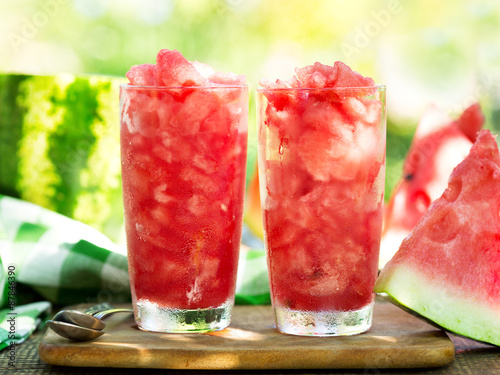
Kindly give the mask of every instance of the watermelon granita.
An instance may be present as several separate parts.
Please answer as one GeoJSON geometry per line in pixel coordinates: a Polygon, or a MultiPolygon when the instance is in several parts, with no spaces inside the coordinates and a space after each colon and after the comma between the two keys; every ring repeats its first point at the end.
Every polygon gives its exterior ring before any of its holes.
{"type": "Polygon", "coordinates": [[[349,335],[365,331],[370,328],[374,298],[373,287],[376,279],[383,210],[383,193],[385,169],[385,88],[374,84],[373,79],[363,77],[341,62],[336,62],[333,67],[319,63],[296,70],[296,76],[287,81],[261,81],[262,89],[258,90],[259,120],[259,173],[266,248],[267,252],[271,292],[277,327],[282,332],[301,335],[349,335]]]}
{"type": "Polygon", "coordinates": [[[484,116],[478,103],[474,103],[467,108],[458,119],[452,120],[440,109],[435,106],[430,106],[424,113],[420,120],[403,166],[402,176],[393,191],[385,210],[380,252],[379,269],[383,267],[397,251],[403,239],[409,234],[420,218],[434,200],[438,198],[445,190],[452,170],[467,156],[478,132],[482,128],[484,121],[484,116]]]}
{"type": "Polygon", "coordinates": [[[477,340],[500,345],[500,155],[494,136],[487,130],[481,130],[468,156],[452,172],[447,189],[428,209],[401,245],[398,251],[381,272],[375,287],[376,292],[385,293],[401,305],[451,331],[477,340]]]}
{"type": "Polygon", "coordinates": [[[123,193],[131,288],[137,323],[141,329],[170,332],[204,331],[225,328],[229,323],[234,296],[238,257],[241,238],[246,161],[248,94],[244,76],[216,72],[206,64],[188,62],[178,51],[161,50],[158,54],[156,65],[146,64],[132,67],[127,74],[131,84],[121,86],[121,140],[123,193]]]}

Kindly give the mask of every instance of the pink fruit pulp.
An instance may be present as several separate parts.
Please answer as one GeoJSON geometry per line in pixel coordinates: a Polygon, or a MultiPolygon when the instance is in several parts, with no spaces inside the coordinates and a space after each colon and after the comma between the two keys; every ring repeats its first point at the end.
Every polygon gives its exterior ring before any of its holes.
{"type": "Polygon", "coordinates": [[[407,267],[414,270],[440,288],[435,292],[452,293],[454,297],[467,297],[471,304],[490,304],[495,311],[500,311],[500,218],[499,214],[500,202],[500,154],[494,137],[489,130],[481,130],[469,154],[453,171],[450,177],[448,186],[424,214],[413,229],[409,236],[405,238],[398,251],[382,271],[378,283],[384,284],[399,267],[407,267]]]}
{"type": "Polygon", "coordinates": [[[311,311],[348,311],[361,309],[374,301],[373,288],[377,273],[378,255],[382,221],[385,156],[385,130],[380,127],[382,103],[374,99],[332,94],[332,90],[264,90],[260,92],[259,165],[265,236],[273,304],[294,310],[311,311]]]}
{"type": "Polygon", "coordinates": [[[241,234],[246,159],[247,127],[247,88],[230,88],[164,89],[123,87],[121,103],[122,118],[121,129],[122,171],[126,232],[129,255],[129,269],[134,300],[148,301],[169,308],[197,309],[219,306],[233,299],[241,234]]]}
{"type": "Polygon", "coordinates": [[[468,155],[477,134],[485,121],[480,106],[476,103],[467,108],[457,120],[451,121],[442,111],[435,107],[431,107],[424,113],[418,126],[403,168],[403,176],[396,185],[385,209],[381,251],[381,269],[398,249],[402,241],[412,230],[432,202],[440,196],[446,188],[451,171],[468,155]]]}

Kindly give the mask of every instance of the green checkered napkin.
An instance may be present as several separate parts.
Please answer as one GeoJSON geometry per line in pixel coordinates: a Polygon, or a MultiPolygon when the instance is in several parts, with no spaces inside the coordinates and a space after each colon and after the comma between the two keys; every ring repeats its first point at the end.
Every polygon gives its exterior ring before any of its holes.
{"type": "Polygon", "coordinates": [[[51,306],[50,302],[42,301],[14,307],[12,309],[8,308],[0,310],[0,350],[3,350],[13,344],[20,344],[26,340],[37,327],[44,323],[50,314],[51,306]]]}
{"type": "Polygon", "coordinates": [[[30,288],[48,301],[58,304],[67,304],[92,302],[98,299],[110,302],[119,302],[130,299],[130,294],[126,254],[104,235],[86,225],[31,203],[0,195],[0,255],[5,273],[9,269],[14,270],[17,287],[16,299],[19,304],[30,298],[27,294],[30,288]]]}
{"type": "MultiPolygon", "coordinates": [[[[235,300],[235,304],[245,304],[258,305],[271,303],[266,262],[265,251],[259,248],[255,249],[242,247],[240,252],[238,274],[236,289],[235,300]]],[[[244,241],[246,236],[243,237],[244,241]]]]}
{"type": "Polygon", "coordinates": [[[8,306],[0,312],[0,350],[9,346],[11,342],[18,344],[24,341],[37,327],[40,323],[45,321],[53,303],[60,305],[82,303],[97,301],[121,302],[130,300],[130,294],[126,255],[119,252],[119,248],[106,237],[86,225],[28,202],[0,195],[0,257],[2,265],[0,275],[0,307],[8,306]],[[26,303],[41,299],[47,300],[42,302],[26,303]]]}
{"type": "MultiPolygon", "coordinates": [[[[28,335],[34,330],[39,319],[52,303],[59,305],[99,302],[116,303],[130,301],[130,290],[125,249],[118,246],[102,234],[89,226],[33,204],[17,199],[0,195],[0,307],[16,305],[20,315],[28,310],[27,318],[23,322],[31,322],[31,328],[21,330],[28,335]],[[26,303],[42,299],[46,300],[45,304],[26,305],[26,303]],[[14,292],[8,280],[15,280],[16,286],[14,292]]],[[[245,247],[241,252],[236,291],[236,304],[261,304],[270,302],[264,249],[249,249],[245,247]]],[[[0,327],[4,324],[9,310],[5,309],[0,314],[0,327]]],[[[244,230],[244,241],[256,243],[248,232],[244,230]]],[[[4,337],[0,328],[0,339],[4,342],[4,337]]],[[[22,337],[16,339],[22,341],[22,337]]]]}

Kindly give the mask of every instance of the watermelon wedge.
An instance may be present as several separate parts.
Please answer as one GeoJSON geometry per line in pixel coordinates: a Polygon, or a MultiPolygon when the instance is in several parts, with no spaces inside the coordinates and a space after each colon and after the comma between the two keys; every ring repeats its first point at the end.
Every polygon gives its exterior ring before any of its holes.
{"type": "Polygon", "coordinates": [[[439,197],[446,188],[451,171],[468,155],[478,131],[482,128],[484,121],[484,116],[479,104],[475,103],[466,109],[457,120],[450,119],[443,110],[431,105],[423,114],[417,128],[403,167],[402,176],[393,191],[384,212],[384,227],[382,235],[379,263],[380,270],[388,262],[398,249],[402,241],[410,232],[433,201],[439,197]]]}
{"type": "Polygon", "coordinates": [[[375,286],[376,293],[385,293],[398,303],[450,331],[470,338],[500,346],[500,155],[494,136],[487,130],[482,130],[467,157],[452,172],[447,189],[429,208],[403,243],[397,252],[380,273],[375,286]]]}

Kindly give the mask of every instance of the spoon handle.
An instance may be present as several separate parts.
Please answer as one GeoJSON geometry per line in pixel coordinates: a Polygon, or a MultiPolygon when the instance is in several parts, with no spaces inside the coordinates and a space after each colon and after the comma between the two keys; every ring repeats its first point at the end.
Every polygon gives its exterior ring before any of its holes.
{"type": "Polygon", "coordinates": [[[86,314],[93,315],[99,312],[106,310],[114,309],[114,306],[106,302],[105,303],[101,303],[94,305],[90,307],[84,311],[86,314]]]}
{"type": "Polygon", "coordinates": [[[122,309],[118,308],[114,309],[111,309],[103,311],[100,311],[91,315],[99,319],[101,319],[108,315],[110,315],[116,313],[131,313],[134,311],[131,309],[122,309]]]}

